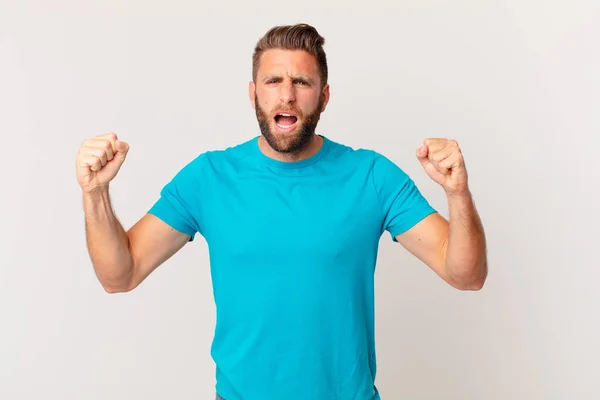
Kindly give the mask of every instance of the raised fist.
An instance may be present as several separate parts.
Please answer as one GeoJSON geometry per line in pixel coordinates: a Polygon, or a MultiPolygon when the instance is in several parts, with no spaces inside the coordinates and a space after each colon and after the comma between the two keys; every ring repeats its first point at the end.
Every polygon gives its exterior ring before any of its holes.
{"type": "Polygon", "coordinates": [[[100,135],[83,141],[76,158],[76,171],[79,184],[84,192],[91,192],[108,186],[109,182],[115,177],[124,161],[130,146],[126,142],[120,141],[115,133],[109,133],[104,135],[100,135]]]}

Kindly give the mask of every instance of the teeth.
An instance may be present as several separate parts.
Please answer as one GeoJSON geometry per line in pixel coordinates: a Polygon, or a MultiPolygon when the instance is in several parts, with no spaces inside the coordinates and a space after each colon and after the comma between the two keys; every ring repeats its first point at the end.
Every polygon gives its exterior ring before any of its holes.
{"type": "Polygon", "coordinates": [[[294,116],[290,114],[281,113],[277,115],[288,117],[294,116]]]}
{"type": "Polygon", "coordinates": [[[277,127],[278,126],[283,129],[287,129],[293,126],[295,124],[289,125],[284,125],[277,123],[277,127]]]}

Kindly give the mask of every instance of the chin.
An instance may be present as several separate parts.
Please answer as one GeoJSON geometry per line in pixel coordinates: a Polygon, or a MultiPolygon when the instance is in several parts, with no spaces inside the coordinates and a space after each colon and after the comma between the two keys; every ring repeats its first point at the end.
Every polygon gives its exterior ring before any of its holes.
{"type": "Polygon", "coordinates": [[[284,133],[271,130],[268,132],[263,132],[263,135],[270,146],[274,150],[280,153],[294,153],[305,149],[309,145],[312,134],[304,131],[300,125],[293,131],[288,133],[284,133]]]}

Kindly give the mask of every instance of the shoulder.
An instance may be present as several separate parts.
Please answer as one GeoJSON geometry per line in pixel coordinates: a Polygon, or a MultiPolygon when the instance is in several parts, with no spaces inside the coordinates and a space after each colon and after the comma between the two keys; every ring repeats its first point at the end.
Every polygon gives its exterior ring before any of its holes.
{"type": "Polygon", "coordinates": [[[241,165],[246,160],[252,157],[256,149],[252,147],[256,145],[256,138],[253,138],[244,142],[219,149],[213,149],[202,154],[203,161],[208,167],[224,169],[230,167],[235,167],[241,165]]]}
{"type": "Polygon", "coordinates": [[[239,165],[241,161],[248,157],[250,153],[251,140],[242,143],[218,149],[206,150],[197,154],[193,159],[188,159],[179,172],[179,175],[190,177],[222,172],[228,169],[228,167],[234,167],[239,165]]]}
{"type": "Polygon", "coordinates": [[[354,167],[358,167],[362,166],[370,169],[373,165],[376,157],[380,154],[371,149],[360,147],[354,147],[350,145],[334,141],[330,139],[330,147],[328,153],[328,158],[333,161],[348,164],[354,167]]]}
{"type": "Polygon", "coordinates": [[[389,176],[400,177],[407,177],[405,171],[389,156],[384,155],[383,153],[373,149],[360,147],[353,147],[344,144],[332,142],[332,156],[357,168],[366,168],[373,177],[379,179],[384,179],[389,176]]]}
{"type": "Polygon", "coordinates": [[[351,160],[356,171],[360,170],[365,171],[368,175],[370,180],[373,185],[378,196],[392,195],[397,192],[409,188],[413,183],[412,179],[404,169],[392,157],[374,149],[366,148],[355,148],[357,149],[348,148],[347,155],[351,160]]]}

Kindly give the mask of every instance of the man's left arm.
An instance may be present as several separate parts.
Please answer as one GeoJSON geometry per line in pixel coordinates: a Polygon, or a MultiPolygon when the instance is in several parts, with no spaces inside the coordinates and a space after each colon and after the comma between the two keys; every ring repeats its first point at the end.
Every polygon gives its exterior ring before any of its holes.
{"type": "Polygon", "coordinates": [[[456,141],[447,139],[426,139],[423,146],[417,150],[417,156],[429,177],[444,188],[448,202],[449,214],[449,221],[436,213],[431,214],[405,232],[396,236],[396,240],[410,252],[430,267],[442,278],[452,286],[462,290],[478,290],[482,288],[487,276],[487,255],[485,233],[468,186],[468,177],[462,154],[456,141]]]}

